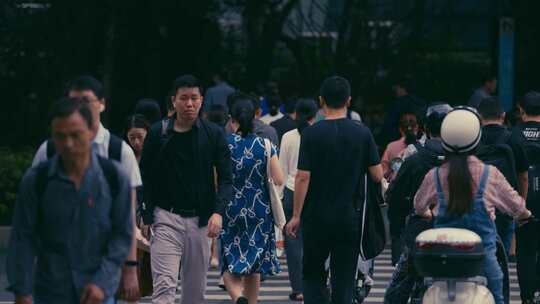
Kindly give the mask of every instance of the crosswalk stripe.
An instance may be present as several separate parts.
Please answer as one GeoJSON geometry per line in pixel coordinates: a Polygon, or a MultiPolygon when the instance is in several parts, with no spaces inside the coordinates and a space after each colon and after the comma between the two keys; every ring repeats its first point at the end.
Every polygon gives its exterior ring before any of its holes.
{"type": "MultiPolygon", "coordinates": [[[[261,283],[259,303],[285,304],[286,303],[299,303],[289,301],[288,296],[291,290],[288,278],[288,269],[285,258],[280,258],[281,268],[282,272],[275,276],[268,276],[265,281],[261,283]]],[[[391,258],[390,249],[385,249],[383,253],[375,260],[374,267],[374,284],[370,292],[369,297],[365,299],[364,304],[378,304],[384,302],[384,295],[394,269],[390,262],[391,258]]],[[[207,289],[206,298],[210,304],[221,304],[230,303],[230,296],[218,286],[220,275],[220,271],[213,269],[208,272],[207,279],[207,289]]],[[[511,284],[510,285],[511,304],[516,304],[521,303],[519,296],[519,287],[516,274],[515,263],[510,263],[510,267],[509,271],[511,284]]],[[[151,298],[145,298],[140,301],[141,304],[146,303],[151,303],[151,298]]],[[[178,288],[177,295],[177,303],[181,296],[181,288],[178,288]]]]}

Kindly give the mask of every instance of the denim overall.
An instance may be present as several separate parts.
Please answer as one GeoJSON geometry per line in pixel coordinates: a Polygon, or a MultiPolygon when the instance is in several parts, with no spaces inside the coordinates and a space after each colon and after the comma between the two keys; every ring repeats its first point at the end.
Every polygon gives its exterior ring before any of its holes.
{"type": "Polygon", "coordinates": [[[503,274],[496,257],[496,250],[497,230],[494,222],[490,217],[485,207],[483,196],[486,184],[489,174],[489,166],[485,164],[477,192],[474,197],[474,201],[472,210],[460,217],[446,215],[448,206],[445,200],[441,185],[439,173],[439,168],[436,168],[435,177],[436,188],[438,197],[439,209],[438,215],[434,218],[434,228],[440,228],[447,227],[468,229],[478,234],[481,238],[483,243],[485,255],[483,270],[488,282],[488,288],[493,295],[497,304],[504,304],[503,291],[503,274]]]}

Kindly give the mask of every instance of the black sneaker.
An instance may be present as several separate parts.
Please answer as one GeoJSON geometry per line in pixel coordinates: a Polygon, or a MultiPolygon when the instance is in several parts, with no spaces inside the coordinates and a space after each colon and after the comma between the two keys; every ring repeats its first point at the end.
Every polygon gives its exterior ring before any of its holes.
{"type": "Polygon", "coordinates": [[[248,304],[248,300],[247,298],[242,296],[243,297],[239,297],[236,302],[236,304],[248,304]]]}

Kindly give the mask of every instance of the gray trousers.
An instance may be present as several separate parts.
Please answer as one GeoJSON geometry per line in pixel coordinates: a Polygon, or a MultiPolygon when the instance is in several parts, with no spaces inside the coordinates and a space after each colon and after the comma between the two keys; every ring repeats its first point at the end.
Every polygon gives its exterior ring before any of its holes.
{"type": "Polygon", "coordinates": [[[210,251],[207,239],[207,227],[198,228],[198,217],[186,218],[159,208],[155,208],[154,214],[153,235],[150,246],[153,287],[152,304],[174,304],[178,282],[179,268],[181,272],[182,293],[181,304],[203,304],[207,303],[204,297],[206,286],[206,276],[209,264],[210,251]]]}

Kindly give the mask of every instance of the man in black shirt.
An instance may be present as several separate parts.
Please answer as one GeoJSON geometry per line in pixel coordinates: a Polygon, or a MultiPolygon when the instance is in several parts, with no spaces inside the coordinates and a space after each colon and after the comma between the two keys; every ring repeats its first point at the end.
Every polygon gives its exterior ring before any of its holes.
{"type": "Polygon", "coordinates": [[[325,260],[330,256],[330,264],[332,291],[331,302],[335,304],[350,304],[353,298],[354,280],[359,251],[359,239],[360,215],[355,203],[363,175],[369,173],[375,182],[380,182],[383,176],[377,149],[371,133],[363,124],[347,119],[347,104],[351,98],[349,81],[341,77],[335,76],[326,79],[322,84],[320,91],[320,100],[325,112],[326,119],[302,131],[297,174],[295,184],[293,217],[287,225],[287,233],[295,238],[302,217],[303,244],[304,250],[303,265],[304,287],[304,300],[306,304],[319,304],[328,302],[324,295],[326,284],[325,260]]]}
{"type": "MultiPolygon", "coordinates": [[[[505,145],[511,148],[513,156],[513,172],[506,172],[500,169],[508,181],[522,197],[526,197],[528,182],[528,164],[522,144],[519,138],[504,126],[505,114],[499,100],[495,97],[484,98],[477,106],[477,109],[482,118],[482,130],[481,145],[505,145]]],[[[510,246],[514,231],[514,226],[513,219],[510,217],[498,212],[496,218],[497,231],[505,247],[507,254],[509,254],[510,246]]]]}
{"type": "Polygon", "coordinates": [[[281,143],[282,138],[285,133],[296,128],[297,124],[295,121],[296,115],[295,110],[298,99],[294,98],[291,98],[284,103],[284,107],[285,115],[281,118],[275,121],[270,124],[277,132],[278,138],[279,143],[281,143]]]}
{"type": "Polygon", "coordinates": [[[199,113],[202,103],[202,89],[197,79],[189,74],[176,79],[174,86],[175,90],[174,103],[176,114],[165,121],[154,124],[146,137],[140,164],[144,187],[144,198],[143,221],[146,226],[142,228],[144,236],[152,235],[151,248],[151,261],[153,281],[153,303],[167,304],[175,302],[179,267],[182,271],[182,304],[189,304],[205,303],[206,274],[210,255],[207,237],[217,237],[221,229],[223,212],[232,195],[232,177],[230,152],[225,139],[224,130],[219,126],[199,118],[199,113]],[[217,174],[217,194],[215,188],[214,167],[217,174]]]}
{"type": "MultiPolygon", "coordinates": [[[[529,182],[529,186],[527,190],[527,208],[531,210],[536,219],[540,217],[539,205],[540,203],[540,190],[538,186],[540,159],[540,93],[536,92],[529,92],[525,96],[520,104],[520,111],[524,122],[513,129],[513,133],[520,137],[525,150],[529,166],[528,176],[529,182]]],[[[540,222],[530,222],[516,229],[517,271],[521,297],[523,303],[540,303],[540,297],[534,294],[540,290],[540,277],[538,272],[540,248],[540,239],[537,234],[540,230],[540,222]]]]}

